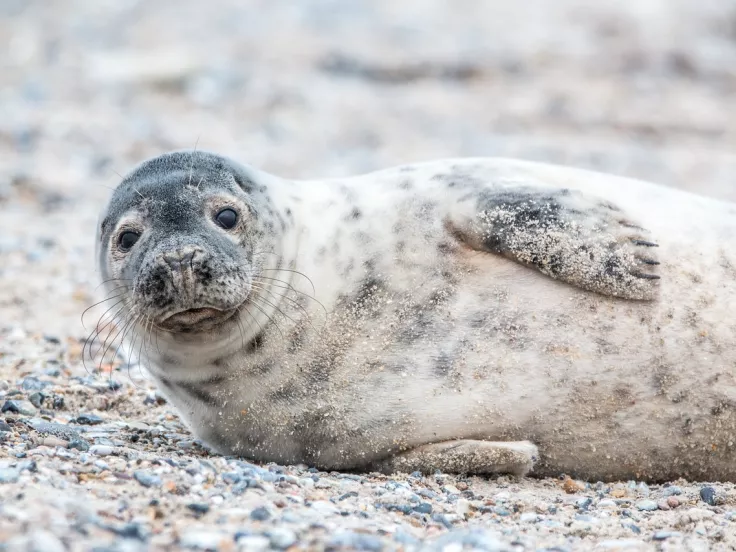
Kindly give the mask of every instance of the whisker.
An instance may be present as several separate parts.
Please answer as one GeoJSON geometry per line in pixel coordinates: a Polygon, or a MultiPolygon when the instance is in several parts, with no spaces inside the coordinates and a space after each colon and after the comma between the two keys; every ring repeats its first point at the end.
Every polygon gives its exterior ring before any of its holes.
{"type": "MultiPolygon", "coordinates": [[[[101,332],[113,323],[120,314],[130,303],[128,299],[123,299],[114,305],[103,314],[98,322],[97,327],[97,335],[92,339],[96,340],[100,336],[101,332]],[[121,307],[102,328],[99,328],[99,324],[106,313],[112,310],[116,305],[122,303],[124,304],[121,307]]],[[[93,359],[96,354],[92,352],[92,344],[90,344],[90,354],[93,359]]],[[[102,346],[103,348],[110,334],[109,333],[105,341],[102,346]]],[[[98,348],[98,353],[100,351],[98,348]]]]}
{"type": "Polygon", "coordinates": [[[86,361],[85,350],[88,349],[89,355],[91,360],[94,360],[93,346],[94,342],[100,334],[115,318],[126,306],[126,299],[121,299],[104,312],[98,320],[98,322],[85,341],[82,352],[82,357],[83,365],[87,373],[90,373],[86,365],[86,361]],[[103,317],[111,310],[121,303],[123,303],[123,305],[109,321],[100,329],[100,324],[103,317]]]}
{"type": "MultiPolygon", "coordinates": [[[[137,314],[131,312],[126,318],[122,328],[118,332],[108,346],[106,346],[101,357],[99,367],[98,369],[101,370],[103,363],[108,351],[110,350],[110,346],[117,341],[118,337],[125,332],[131,322],[136,318],[137,314]]],[[[113,363],[117,355],[117,350],[111,361],[111,365],[113,363]]]]}
{"type": "MultiPolygon", "coordinates": [[[[259,311],[261,311],[268,320],[273,323],[281,335],[282,339],[285,339],[283,333],[278,325],[275,320],[268,316],[268,314],[257,304],[253,302],[249,303],[256,307],[259,311]]],[[[262,327],[261,330],[263,331],[262,327]]],[[[260,327],[260,322],[259,325],[260,327]]]]}
{"type": "Polygon", "coordinates": [[[96,303],[85,309],[82,313],[80,317],[80,321],[84,329],[87,330],[86,326],[83,320],[84,316],[88,311],[97,306],[108,301],[122,297],[126,295],[125,291],[118,294],[108,298],[102,300],[96,303]]]}
{"type": "Polygon", "coordinates": [[[285,318],[289,320],[296,325],[299,323],[286,314],[276,305],[275,305],[263,297],[256,295],[252,296],[251,295],[251,299],[256,299],[264,302],[267,306],[271,307],[276,310],[285,318]]]}
{"type": "Polygon", "coordinates": [[[191,179],[193,170],[194,160],[199,140],[199,135],[196,140],[193,152],[191,156],[190,170],[189,173],[188,186],[191,186],[191,179]]]}
{"type": "Polygon", "coordinates": [[[276,287],[280,289],[286,289],[291,290],[317,303],[321,307],[324,312],[327,317],[329,313],[323,303],[314,297],[306,293],[296,289],[289,283],[279,279],[261,276],[254,276],[252,281],[266,285],[276,287]],[[268,280],[272,282],[278,282],[286,285],[282,286],[271,283],[265,282],[256,282],[259,280],[268,280]]]}
{"type": "MultiPolygon", "coordinates": [[[[281,294],[273,292],[265,288],[257,286],[254,286],[254,289],[264,291],[270,294],[277,301],[276,297],[289,301],[303,312],[308,322],[312,328],[315,332],[319,332],[312,323],[311,317],[309,313],[299,302],[285,294],[281,294]]],[[[325,320],[323,326],[323,330],[327,323],[327,320],[325,320]]]]}
{"type": "Polygon", "coordinates": [[[260,271],[281,271],[290,272],[301,276],[305,278],[310,284],[313,290],[313,294],[316,294],[316,289],[311,279],[303,273],[299,271],[291,269],[283,268],[261,268],[260,271]]]}

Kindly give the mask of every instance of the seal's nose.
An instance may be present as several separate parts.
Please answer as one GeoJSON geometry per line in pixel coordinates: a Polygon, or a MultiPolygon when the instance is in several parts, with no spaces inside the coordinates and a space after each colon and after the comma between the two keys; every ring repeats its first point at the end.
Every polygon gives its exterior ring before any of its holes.
{"type": "Polygon", "coordinates": [[[195,257],[199,256],[203,251],[201,248],[193,246],[188,246],[176,250],[167,252],[163,254],[163,259],[167,265],[171,268],[172,272],[179,272],[191,269],[195,261],[195,257]]]}

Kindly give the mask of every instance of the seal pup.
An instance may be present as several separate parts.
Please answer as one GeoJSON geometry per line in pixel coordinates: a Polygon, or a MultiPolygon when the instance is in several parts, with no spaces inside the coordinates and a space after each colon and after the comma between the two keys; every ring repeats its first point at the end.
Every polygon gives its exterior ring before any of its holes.
{"type": "Polygon", "coordinates": [[[197,436],[216,451],[264,462],[304,463],[328,470],[443,471],[469,473],[566,474],[589,479],[736,479],[736,205],[648,183],[571,168],[507,159],[453,159],[402,166],[350,178],[298,181],[274,176],[212,152],[170,152],[144,162],[125,175],[100,216],[97,258],[107,292],[114,295],[128,344],[140,347],[151,375],[197,436]]]}

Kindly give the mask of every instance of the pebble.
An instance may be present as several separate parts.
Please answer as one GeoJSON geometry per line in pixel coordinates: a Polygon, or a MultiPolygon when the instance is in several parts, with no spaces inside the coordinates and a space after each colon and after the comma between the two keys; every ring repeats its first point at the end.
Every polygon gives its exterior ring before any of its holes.
{"type": "Polygon", "coordinates": [[[244,552],[259,552],[267,550],[270,548],[270,541],[267,537],[260,535],[246,535],[238,537],[236,534],[236,541],[239,545],[239,549],[244,552]]]}
{"type": "Polygon", "coordinates": [[[90,446],[87,442],[80,438],[81,439],[73,439],[68,442],[68,449],[74,449],[82,451],[89,451],[90,446]]]}
{"type": "Polygon", "coordinates": [[[714,506],[716,505],[716,492],[714,488],[709,486],[705,486],[700,489],[700,496],[701,500],[709,505],[714,506]]]}
{"type": "Polygon", "coordinates": [[[668,506],[672,509],[677,508],[680,504],[680,503],[679,499],[674,496],[671,496],[667,498],[666,502],[668,506]]]}
{"type": "Polygon", "coordinates": [[[263,507],[259,507],[251,511],[250,518],[256,521],[265,521],[271,518],[271,514],[267,508],[263,507]]]}
{"type": "Polygon", "coordinates": [[[28,421],[28,423],[34,430],[41,434],[52,435],[69,441],[81,438],[80,434],[75,430],[68,426],[61,424],[35,420],[28,421]]]}
{"type": "Polygon", "coordinates": [[[104,421],[99,415],[83,413],[78,415],[74,422],[81,425],[98,425],[103,423],[104,421]]]}
{"type": "Polygon", "coordinates": [[[432,504],[427,502],[423,502],[413,507],[415,508],[412,509],[416,512],[423,514],[431,514],[433,510],[432,504]]]}
{"type": "Polygon", "coordinates": [[[342,532],[335,535],[328,543],[328,547],[342,548],[350,550],[357,550],[374,551],[379,552],[385,548],[382,539],[376,536],[368,534],[351,532],[342,532]]]}
{"type": "Polygon", "coordinates": [[[12,427],[4,421],[0,419],[0,432],[10,432],[12,431],[12,427]]]}
{"type": "Polygon", "coordinates": [[[203,503],[191,503],[187,505],[187,508],[193,512],[198,515],[203,515],[209,512],[210,508],[209,504],[203,503]]]}
{"type": "Polygon", "coordinates": [[[20,474],[20,470],[13,468],[0,468],[0,483],[15,483],[19,480],[20,474]]]}
{"type": "Polygon", "coordinates": [[[678,486],[676,486],[672,485],[674,486],[669,486],[664,488],[663,491],[663,496],[667,497],[675,495],[681,495],[682,493],[682,489],[678,486]]]}
{"type": "Polygon", "coordinates": [[[656,502],[652,500],[646,499],[647,500],[642,500],[636,503],[637,509],[643,511],[655,511],[659,508],[656,502]]]}
{"type": "Polygon", "coordinates": [[[598,502],[597,507],[597,508],[606,509],[613,509],[617,508],[617,505],[615,501],[611,499],[603,499],[598,502]]]}
{"type": "Polygon", "coordinates": [[[671,506],[669,504],[667,500],[658,500],[657,503],[658,509],[664,511],[671,510],[671,506]]]}
{"type": "Polygon", "coordinates": [[[136,470],[133,475],[136,481],[145,487],[156,487],[161,486],[162,482],[161,478],[156,475],[150,473],[142,470],[136,470]]]}
{"type": "Polygon", "coordinates": [[[220,532],[201,530],[191,530],[180,535],[179,545],[185,548],[212,551],[220,550],[223,543],[229,541],[228,536],[220,532]]]}
{"type": "Polygon", "coordinates": [[[29,376],[24,379],[21,385],[22,389],[29,391],[41,391],[52,384],[49,382],[39,380],[37,377],[29,376]]]}
{"type": "Polygon", "coordinates": [[[40,392],[36,392],[29,396],[29,401],[36,409],[41,409],[43,405],[43,401],[45,400],[46,396],[40,392]]]}
{"type": "Polygon", "coordinates": [[[682,533],[674,531],[657,531],[652,536],[653,540],[657,541],[661,541],[670,538],[678,537],[682,536],[682,533]]]}
{"type": "Polygon", "coordinates": [[[7,400],[3,405],[1,411],[2,413],[9,412],[28,416],[32,416],[36,414],[37,410],[32,403],[26,400],[7,400]]]}
{"type": "Polygon", "coordinates": [[[268,531],[266,534],[269,538],[270,543],[273,547],[281,550],[286,549],[296,543],[297,537],[293,531],[287,528],[278,527],[268,531]]]}
{"type": "Polygon", "coordinates": [[[94,445],[88,448],[90,453],[100,456],[107,456],[113,454],[114,448],[110,446],[106,445],[94,445]]]}

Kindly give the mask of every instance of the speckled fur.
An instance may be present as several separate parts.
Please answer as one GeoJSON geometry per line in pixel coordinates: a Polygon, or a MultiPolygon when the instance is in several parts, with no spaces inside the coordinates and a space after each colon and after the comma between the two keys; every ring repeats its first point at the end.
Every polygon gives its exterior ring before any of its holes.
{"type": "Polygon", "coordinates": [[[219,452],[284,463],[303,462],[327,469],[364,469],[424,445],[454,440],[533,441],[542,456],[533,473],[544,475],[568,474],[595,479],[611,478],[736,480],[736,206],[642,182],[573,169],[502,159],[460,159],[418,164],[345,179],[294,182],[281,179],[211,154],[178,152],[148,161],[124,179],[102,216],[98,255],[103,278],[133,278],[132,305],[152,320],[173,308],[243,304],[226,323],[197,332],[153,330],[146,356],[152,374],[198,435],[219,452]],[[154,277],[157,255],[179,248],[201,248],[211,259],[209,275],[192,266],[186,295],[171,279],[152,290],[144,283],[154,277]],[[211,225],[211,205],[231,202],[249,210],[238,230],[230,233],[211,225]],[[141,228],[143,238],[127,256],[112,251],[120,222],[129,219],[141,228]],[[226,299],[211,290],[230,290],[226,299]]]}

